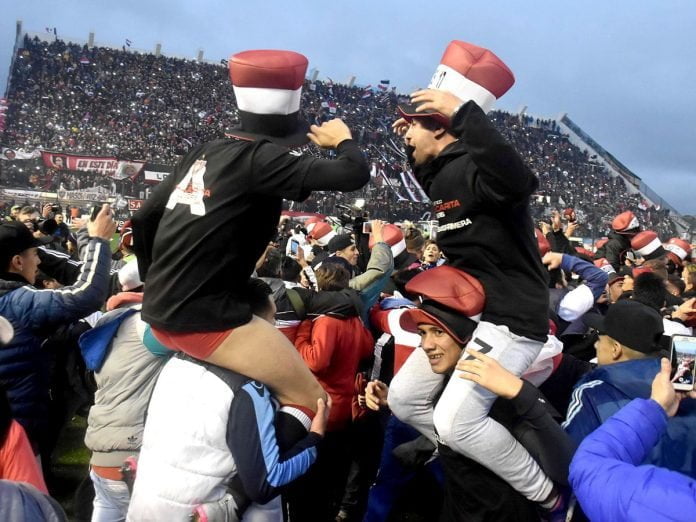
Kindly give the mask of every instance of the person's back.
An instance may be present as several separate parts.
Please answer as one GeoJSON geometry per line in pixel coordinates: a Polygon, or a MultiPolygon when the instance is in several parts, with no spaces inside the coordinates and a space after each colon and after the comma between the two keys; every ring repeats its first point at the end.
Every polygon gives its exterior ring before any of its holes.
{"type": "Polygon", "coordinates": [[[249,501],[264,505],[278,495],[278,488],[304,473],[317,456],[315,446],[320,437],[312,431],[286,452],[276,446],[274,425],[277,405],[265,386],[233,372],[179,354],[169,360],[161,372],[151,398],[135,484],[128,514],[128,520],[161,520],[187,522],[196,505],[221,501],[232,482],[240,486],[249,501]]]}
{"type": "Polygon", "coordinates": [[[359,317],[339,318],[328,316],[321,316],[313,321],[303,323],[298,330],[295,344],[303,358],[322,386],[332,398],[332,408],[328,427],[329,431],[346,424],[351,419],[351,403],[354,392],[354,382],[360,361],[370,356],[373,346],[373,339],[359,317]]]}

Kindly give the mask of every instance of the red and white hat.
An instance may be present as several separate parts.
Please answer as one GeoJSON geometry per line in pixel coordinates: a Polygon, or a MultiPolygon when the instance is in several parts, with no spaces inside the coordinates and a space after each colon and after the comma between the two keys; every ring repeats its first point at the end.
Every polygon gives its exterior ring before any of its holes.
{"type": "MultiPolygon", "coordinates": [[[[515,82],[514,74],[501,59],[489,50],[470,43],[454,40],[448,45],[432,78],[428,88],[449,91],[465,102],[471,100],[475,102],[486,112],[491,110],[496,100],[506,93],[515,82]]],[[[432,117],[449,127],[449,118],[433,111],[417,113],[414,105],[400,105],[399,109],[403,117],[408,121],[414,117],[432,117]]]]}
{"type": "Polygon", "coordinates": [[[612,222],[612,229],[618,233],[625,234],[632,234],[639,228],[640,224],[636,216],[630,211],[626,211],[616,216],[612,222]]]}
{"type": "Polygon", "coordinates": [[[594,265],[599,268],[606,273],[609,277],[608,282],[609,286],[613,285],[614,283],[619,281],[623,281],[624,277],[616,272],[614,268],[609,261],[605,258],[601,258],[594,261],[594,265]]]}
{"type": "Polygon", "coordinates": [[[301,92],[308,64],[307,58],[301,54],[291,51],[279,50],[249,50],[232,55],[229,60],[229,72],[238,106],[241,125],[239,129],[231,130],[230,135],[247,139],[266,139],[285,146],[298,146],[307,142],[308,124],[299,119],[301,92]]]}
{"type": "MultiPolygon", "coordinates": [[[[383,234],[384,240],[390,247],[394,258],[406,250],[405,236],[401,228],[393,224],[386,224],[383,228],[383,234]]],[[[373,234],[370,234],[368,246],[371,250],[376,243],[373,234]]]]}
{"type": "Polygon", "coordinates": [[[666,251],[662,246],[662,244],[655,232],[647,230],[636,234],[631,240],[631,247],[637,255],[645,259],[646,260],[655,259],[666,255],[666,251]]]}
{"type": "Polygon", "coordinates": [[[690,259],[692,251],[691,245],[685,240],[678,238],[671,238],[663,246],[667,253],[668,258],[677,266],[683,266],[684,261],[690,259]]]}
{"type": "Polygon", "coordinates": [[[327,246],[330,240],[336,236],[335,232],[329,224],[325,222],[319,222],[311,224],[306,227],[308,232],[307,238],[315,240],[321,247],[327,246]]]}
{"type": "Polygon", "coordinates": [[[418,324],[435,324],[440,326],[460,343],[466,343],[471,334],[480,320],[485,304],[485,293],[481,284],[477,279],[466,273],[451,266],[444,265],[418,274],[407,283],[406,289],[409,294],[419,296],[422,304],[417,308],[406,310],[400,317],[399,323],[403,329],[410,332],[418,332],[418,324]]]}
{"type": "Polygon", "coordinates": [[[132,249],[133,245],[133,236],[132,223],[130,219],[127,219],[123,224],[120,230],[119,248],[124,247],[132,249]]]}

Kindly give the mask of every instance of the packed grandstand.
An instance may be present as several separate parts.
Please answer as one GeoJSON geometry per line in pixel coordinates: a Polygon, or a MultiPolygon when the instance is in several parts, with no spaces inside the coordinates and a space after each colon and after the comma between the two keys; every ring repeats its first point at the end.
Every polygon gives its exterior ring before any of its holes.
{"type": "MultiPolygon", "coordinates": [[[[13,60],[6,98],[2,100],[0,181],[2,204],[59,200],[65,205],[89,206],[89,201],[117,200],[122,217],[138,208],[153,187],[172,171],[178,160],[193,146],[222,136],[239,122],[236,103],[225,65],[73,43],[51,38],[25,35],[18,45],[13,60]]],[[[532,200],[534,221],[549,221],[552,210],[574,209],[581,225],[576,233],[588,247],[607,233],[612,216],[631,209],[647,227],[668,238],[684,232],[674,212],[664,202],[649,198],[626,170],[606,161],[602,150],[567,119],[554,120],[492,110],[490,119],[527,161],[540,180],[540,188],[532,200]]],[[[350,205],[362,198],[369,216],[393,221],[426,221],[431,219],[429,202],[411,175],[400,140],[390,130],[398,101],[405,99],[390,86],[349,86],[315,79],[305,81],[302,104],[307,119],[314,124],[340,117],[349,125],[371,164],[371,182],[358,192],[343,194],[315,192],[306,202],[294,205],[291,210],[336,215],[336,205],[350,205]]],[[[303,154],[327,154],[310,145],[303,147],[303,154]]]]}

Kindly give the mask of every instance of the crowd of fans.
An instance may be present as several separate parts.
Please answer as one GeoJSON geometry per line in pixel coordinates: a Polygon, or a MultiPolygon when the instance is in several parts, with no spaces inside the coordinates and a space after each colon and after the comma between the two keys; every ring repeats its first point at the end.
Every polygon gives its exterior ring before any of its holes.
{"type": "MultiPolygon", "coordinates": [[[[23,48],[18,53],[11,76],[7,122],[2,144],[8,148],[29,150],[42,149],[97,156],[109,156],[174,165],[191,146],[219,137],[239,123],[234,97],[225,66],[173,58],[65,43],[25,39],[23,48]]],[[[629,193],[623,180],[615,177],[586,152],[571,144],[555,122],[495,111],[490,115],[497,128],[514,144],[541,180],[537,198],[532,200],[535,219],[547,222],[552,209],[575,208],[581,224],[577,234],[587,238],[601,238],[614,214],[630,209],[650,228],[670,237],[676,232],[668,210],[655,208],[639,194],[629,193]]],[[[366,199],[365,210],[375,217],[397,221],[426,219],[429,205],[411,180],[400,175],[407,169],[403,149],[390,128],[400,96],[393,90],[373,90],[317,81],[303,89],[303,109],[307,120],[316,124],[338,116],[349,125],[373,166],[373,181],[357,193],[344,195],[318,193],[294,209],[333,215],[337,204],[352,204],[356,198],[366,199]]],[[[113,182],[75,171],[60,176],[37,160],[0,161],[0,184],[7,187],[57,190],[61,184],[70,190],[103,185],[124,196],[141,197],[147,187],[140,179],[113,182]]],[[[313,147],[306,147],[305,154],[324,154],[313,147]]]]}
{"type": "MultiPolygon", "coordinates": [[[[76,414],[88,418],[84,441],[91,457],[70,507],[75,520],[156,520],[369,522],[413,518],[448,521],[691,520],[694,506],[696,404],[693,329],[696,325],[696,268],[690,243],[673,235],[668,215],[646,205],[560,134],[556,123],[501,113],[487,117],[477,104],[434,89],[426,94],[450,126],[422,114],[396,123],[412,149],[415,176],[432,175],[425,189],[439,204],[434,208],[405,173],[404,153],[391,130],[398,94],[317,82],[305,86],[304,113],[321,126],[310,137],[324,152],[308,147],[298,156],[275,143],[238,140],[223,145],[224,153],[254,149],[257,158],[218,170],[220,143],[205,143],[187,171],[174,174],[130,219],[118,225],[110,204],[95,206],[87,220],[56,204],[11,206],[0,224],[0,518],[11,520],[66,520],[64,510],[51,497],[63,484],[54,474],[54,459],[61,432],[76,414]],[[334,216],[280,217],[281,198],[303,199],[309,189],[332,187],[291,208],[334,216]],[[575,248],[571,242],[580,229],[609,235],[592,251],[575,248]],[[440,229],[430,237],[404,220],[437,211],[440,229]],[[270,159],[283,165],[247,184],[249,164],[270,159]],[[197,182],[203,164],[215,193],[197,182]],[[479,143],[478,157],[467,153],[468,140],[479,143]],[[335,161],[316,161],[305,154],[320,154],[335,161]],[[530,217],[541,225],[532,236],[530,217]],[[536,174],[543,185],[533,194],[536,174]]],[[[132,80],[120,79],[137,99],[136,81],[161,66],[147,86],[176,91],[179,76],[200,84],[190,102],[204,114],[206,93],[220,67],[54,43],[26,42],[24,70],[21,90],[13,83],[7,145],[97,154],[110,137],[93,138],[87,129],[25,109],[30,97],[73,111],[59,100],[65,86],[90,98],[115,92],[106,70],[122,66],[132,80]],[[42,82],[53,76],[62,87],[45,94],[42,82]],[[110,66],[80,73],[94,62],[110,66]],[[38,138],[28,129],[42,122],[38,138]]],[[[96,101],[122,136],[108,153],[123,158],[172,161],[181,142],[178,123],[145,148],[140,131],[181,99],[153,97],[122,119],[106,101],[96,101]]],[[[110,177],[58,170],[31,180],[33,188],[82,191],[86,184],[124,191],[110,177]]],[[[191,145],[218,137],[235,118],[221,107],[203,127],[182,115],[191,145]]]]}

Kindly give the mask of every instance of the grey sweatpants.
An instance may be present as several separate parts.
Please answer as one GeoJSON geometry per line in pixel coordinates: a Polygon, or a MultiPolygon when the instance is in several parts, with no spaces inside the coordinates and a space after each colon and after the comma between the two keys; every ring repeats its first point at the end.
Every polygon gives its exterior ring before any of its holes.
{"type": "MultiPolygon", "coordinates": [[[[389,403],[393,413],[401,420],[413,426],[434,442],[438,441],[467,457],[480,463],[498,475],[529,500],[539,502],[547,499],[553,489],[553,483],[521,444],[512,436],[508,430],[488,416],[489,411],[498,396],[471,381],[459,378],[460,373],[457,369],[447,383],[444,376],[432,372],[427,357],[422,349],[416,349],[391,382],[389,394],[389,403]],[[444,385],[444,390],[434,409],[435,400],[444,385]]],[[[512,334],[507,327],[481,321],[477,327],[468,346],[495,359],[506,369],[517,376],[521,376],[533,362],[541,350],[544,343],[512,334]]]]}

